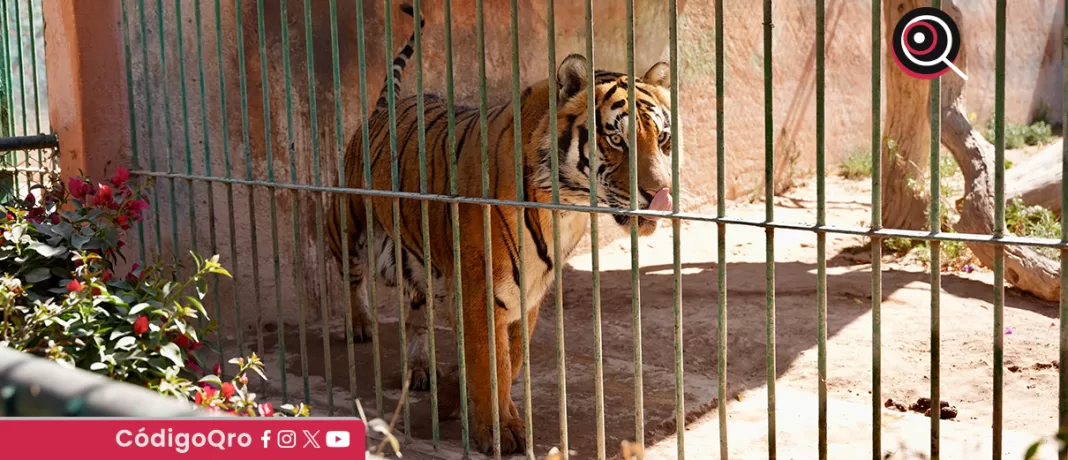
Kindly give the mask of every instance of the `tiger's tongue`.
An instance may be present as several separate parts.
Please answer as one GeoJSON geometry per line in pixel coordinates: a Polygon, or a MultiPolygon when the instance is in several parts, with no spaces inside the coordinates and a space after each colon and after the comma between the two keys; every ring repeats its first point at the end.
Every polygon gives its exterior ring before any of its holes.
{"type": "MultiPolygon", "coordinates": [[[[658,191],[651,201],[646,209],[652,211],[660,211],[671,212],[673,207],[672,197],[669,188],[663,188],[658,191]]],[[[645,216],[648,220],[655,221],[659,220],[661,216],[645,216]]]]}

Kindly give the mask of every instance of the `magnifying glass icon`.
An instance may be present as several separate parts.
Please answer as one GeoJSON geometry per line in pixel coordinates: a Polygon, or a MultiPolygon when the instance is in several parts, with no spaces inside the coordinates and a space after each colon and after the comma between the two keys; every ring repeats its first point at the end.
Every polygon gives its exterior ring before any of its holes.
{"type": "Polygon", "coordinates": [[[960,32],[952,18],[940,9],[927,7],[923,7],[907,12],[896,25],[892,49],[895,60],[901,69],[912,76],[921,79],[937,78],[947,71],[952,70],[964,80],[968,80],[968,76],[953,63],[959,53],[961,45],[960,32]]]}

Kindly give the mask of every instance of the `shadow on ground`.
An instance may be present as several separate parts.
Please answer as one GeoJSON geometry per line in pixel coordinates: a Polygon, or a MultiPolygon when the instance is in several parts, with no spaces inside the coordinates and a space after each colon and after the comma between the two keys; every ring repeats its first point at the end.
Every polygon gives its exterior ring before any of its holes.
{"type": "MultiPolygon", "coordinates": [[[[675,387],[674,308],[673,266],[669,265],[641,267],[643,395],[646,444],[674,434],[675,387]]],[[[628,270],[602,271],[601,276],[605,432],[609,455],[615,452],[621,440],[635,438],[634,340],[631,307],[631,275],[628,270]]],[[[596,453],[594,386],[594,351],[591,273],[567,267],[563,277],[568,443],[574,458],[590,458],[596,453]]],[[[717,395],[718,291],[716,263],[695,263],[682,266],[683,332],[686,406],[692,418],[714,409],[717,395]]],[[[727,274],[728,339],[727,398],[767,384],[765,264],[759,263],[730,263],[727,274]]],[[[815,297],[816,265],[788,261],[776,264],[776,378],[786,372],[800,355],[818,346],[815,297]]],[[[539,456],[561,443],[556,329],[557,313],[549,296],[531,340],[531,371],[535,450],[539,456]]],[[[853,265],[844,272],[828,275],[828,338],[870,311],[872,278],[869,265],[855,265],[834,257],[830,266],[853,265]]],[[[307,365],[310,375],[325,376],[329,365],[334,388],[349,390],[349,367],[344,335],[335,329],[330,341],[330,361],[325,362],[321,333],[310,330],[307,336],[307,365]]],[[[399,331],[394,317],[380,323],[381,377],[385,412],[392,413],[400,393],[399,331]]],[[[373,344],[355,345],[358,394],[365,407],[374,410],[373,344]]],[[[411,434],[420,439],[432,439],[429,392],[415,392],[410,395],[411,434]]],[[[901,289],[928,289],[929,273],[884,270],[882,281],[884,299],[901,289]]],[[[942,288],[948,295],[974,298],[976,292],[992,291],[990,285],[945,274],[942,288]]],[[[437,331],[438,363],[449,365],[456,363],[456,343],[450,331],[437,331]]],[[[461,445],[461,423],[455,418],[441,420],[440,436],[445,444],[461,445]]],[[[1011,306],[1053,317],[1057,310],[1034,298],[1017,298],[1011,306]]],[[[290,363],[300,363],[298,330],[285,335],[290,363]]],[[[299,366],[290,364],[289,385],[300,385],[299,366]]],[[[523,394],[521,381],[514,386],[513,397],[521,411],[523,394]]],[[[393,316],[396,303],[381,301],[381,309],[393,316]]],[[[275,338],[270,334],[266,342],[267,352],[275,352],[275,338]]],[[[882,314],[893,315],[893,304],[886,305],[882,314]]],[[[440,392],[457,391],[453,388],[440,388],[440,392]]],[[[348,401],[334,401],[343,407],[348,401]]]]}

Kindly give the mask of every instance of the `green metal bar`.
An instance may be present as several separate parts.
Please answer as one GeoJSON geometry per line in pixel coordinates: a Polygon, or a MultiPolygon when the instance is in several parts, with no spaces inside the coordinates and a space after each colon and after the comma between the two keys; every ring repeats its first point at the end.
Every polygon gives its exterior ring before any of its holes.
{"type": "MultiPolygon", "coordinates": [[[[257,0],[256,4],[257,12],[257,32],[259,43],[259,52],[261,67],[261,80],[263,104],[264,140],[265,161],[268,171],[268,180],[274,182],[274,177],[273,167],[274,163],[271,129],[272,112],[270,104],[270,81],[267,63],[269,59],[266,50],[265,30],[263,6],[263,0],[257,0]]],[[[272,218],[271,227],[272,252],[274,263],[278,265],[277,234],[275,225],[276,207],[276,197],[273,190],[268,190],[270,214],[272,218]]],[[[257,294],[257,328],[256,333],[257,349],[261,356],[264,352],[264,304],[257,294]]],[[[260,278],[257,239],[253,236],[253,275],[258,286],[260,278]]],[[[275,291],[276,315],[280,304],[279,292],[280,288],[278,278],[275,278],[275,291]]],[[[283,319],[277,314],[276,320],[280,325],[283,319]]],[[[254,201],[250,195],[250,203],[254,201]]],[[[255,221],[255,216],[249,218],[255,221]]],[[[259,286],[255,290],[259,292],[259,286]]],[[[324,336],[329,335],[324,332],[324,336]]]]}
{"type": "MultiPolygon", "coordinates": [[[[872,110],[872,133],[871,146],[872,172],[871,176],[872,190],[871,229],[877,231],[882,229],[881,160],[882,137],[881,130],[881,87],[882,61],[881,0],[872,0],[871,32],[872,42],[872,68],[871,72],[872,110]]],[[[883,403],[881,389],[882,362],[881,357],[881,314],[882,280],[881,276],[882,238],[871,238],[872,264],[872,446],[872,460],[882,460],[882,407],[883,403]]]]}
{"type": "MultiPolygon", "coordinates": [[[[403,255],[402,240],[400,230],[400,201],[396,197],[392,202],[392,211],[395,271],[399,320],[400,350],[407,350],[406,324],[407,316],[405,301],[403,277],[403,255]]],[[[396,92],[391,78],[386,78],[386,84],[390,134],[391,172],[391,190],[399,192],[399,155],[397,133],[396,92]]],[[[393,36],[391,6],[389,0],[384,1],[385,30],[386,66],[386,76],[391,75],[393,57],[392,42],[391,37],[393,36]]],[[[405,436],[410,436],[410,406],[407,398],[402,402],[404,409],[403,424],[405,436]]],[[[406,353],[402,352],[400,356],[401,366],[401,383],[406,384],[409,366],[406,353]]]]}
{"type": "MultiPolygon", "coordinates": [[[[297,295],[299,343],[303,389],[303,394],[306,401],[310,399],[310,391],[306,326],[306,318],[304,300],[303,263],[301,232],[301,213],[300,196],[295,189],[291,196],[294,257],[293,278],[297,295]]],[[[292,88],[291,71],[288,46],[282,46],[286,81],[287,129],[291,136],[294,131],[294,125],[292,119],[292,88]]],[[[295,139],[290,137],[289,144],[290,178],[292,184],[297,184],[297,168],[294,150],[295,139]]],[[[286,1],[282,0],[282,37],[284,43],[289,43],[288,24],[288,18],[285,7],[286,1]]]]}
{"type": "MultiPolygon", "coordinates": [[[[440,447],[440,426],[438,408],[438,396],[437,365],[435,335],[435,304],[433,267],[429,226],[429,201],[420,200],[424,274],[426,281],[426,314],[429,352],[429,368],[431,407],[431,419],[434,447],[440,447]]],[[[416,65],[416,83],[418,128],[419,171],[419,185],[420,193],[428,193],[426,146],[425,111],[422,44],[422,0],[415,0],[414,7],[416,14],[414,21],[414,50],[416,65]]]]}
{"type": "MultiPolygon", "coordinates": [[[[340,71],[340,62],[337,9],[336,0],[330,0],[330,23],[333,79],[334,84],[336,151],[338,166],[339,187],[345,187],[347,179],[345,172],[345,149],[344,145],[342,95],[340,71]]],[[[353,327],[349,257],[341,257],[345,306],[346,344],[348,363],[348,373],[350,385],[350,393],[354,398],[358,395],[357,388],[356,361],[354,343],[354,331],[353,327]]],[[[348,235],[348,216],[349,206],[341,205],[339,209],[340,235],[348,235]]],[[[348,238],[341,238],[341,254],[349,254],[348,238]]],[[[358,408],[353,400],[353,413],[358,413],[358,408]]],[[[348,197],[336,196],[335,199],[343,199],[348,197]]]]}
{"type": "MultiPolygon", "coordinates": [[[[275,319],[280,326],[283,322],[283,318],[281,306],[282,291],[280,282],[282,278],[280,265],[277,214],[277,189],[268,189],[269,196],[270,220],[274,283],[275,311],[275,319]]],[[[273,152],[273,148],[267,147],[267,179],[273,184],[276,180],[273,152]]],[[[281,352],[284,356],[285,342],[283,328],[279,326],[276,331],[276,336],[281,352]]],[[[284,395],[287,389],[285,373],[285,357],[280,355],[281,366],[283,370],[282,385],[283,401],[288,397],[284,395]]],[[[283,0],[281,11],[282,23],[287,23],[283,0]]],[[[257,331],[258,346],[262,347],[262,330],[257,331]]],[[[271,111],[265,110],[265,119],[270,116],[271,111]]],[[[263,13],[258,13],[262,21],[263,13]]],[[[288,54],[288,45],[284,48],[288,54]]],[[[261,54],[261,60],[266,60],[261,54]]],[[[260,33],[262,37],[262,23],[260,33]]],[[[258,8],[263,9],[259,4],[258,8]]]]}
{"type": "MultiPolygon", "coordinates": [[[[285,86],[287,152],[289,164],[290,180],[291,184],[297,184],[294,146],[294,129],[292,98],[292,82],[290,52],[290,46],[282,46],[282,52],[285,86]]],[[[295,231],[294,238],[294,257],[296,261],[301,261],[301,248],[299,236],[296,232],[299,228],[298,202],[299,194],[294,189],[291,194],[291,202],[293,211],[292,224],[295,231]]],[[[282,43],[289,43],[287,0],[280,0],[280,18],[282,43]]],[[[294,279],[295,290],[298,294],[296,299],[301,317],[303,319],[303,306],[302,283],[298,272],[294,272],[294,279]]],[[[282,374],[286,376],[285,344],[284,335],[279,327],[278,334],[282,374]]],[[[282,377],[282,384],[283,401],[287,399],[287,377],[282,377]]],[[[281,279],[280,267],[276,260],[274,271],[275,279],[281,279]]],[[[306,357],[305,339],[301,337],[301,357],[306,357]]],[[[272,229],[276,224],[276,216],[272,216],[272,229]]],[[[276,255],[278,248],[274,248],[276,255]]],[[[305,385],[306,396],[308,390],[305,385]]],[[[270,168],[268,174],[273,172],[270,168]]],[[[280,296],[276,289],[276,295],[280,296]]]]}
{"type": "MultiPolygon", "coordinates": [[[[820,460],[827,460],[827,312],[826,233],[817,232],[817,336],[818,354],[817,358],[818,374],[818,455],[820,460]]],[[[825,126],[825,55],[826,41],[824,0],[816,0],[816,171],[817,193],[817,225],[821,226],[826,224],[826,205],[825,126]]]]}
{"type": "MultiPolygon", "coordinates": [[[[525,425],[526,457],[530,460],[535,460],[531,387],[530,362],[530,340],[528,327],[529,323],[526,293],[526,276],[524,264],[524,225],[520,223],[517,227],[517,245],[519,276],[520,319],[524,396],[524,421],[525,425]]],[[[517,0],[511,0],[510,9],[512,68],[512,88],[514,155],[516,186],[516,201],[525,202],[524,193],[525,184],[524,175],[522,117],[520,86],[518,11],[517,0]]],[[[515,209],[517,222],[522,222],[525,208],[521,206],[515,209]]]]}
{"type": "MultiPolygon", "coordinates": [[[[466,364],[463,306],[461,250],[460,243],[459,206],[458,202],[452,202],[450,215],[452,229],[454,285],[455,294],[454,305],[456,321],[457,356],[459,373],[461,428],[465,456],[471,454],[468,414],[466,364]]],[[[458,176],[456,170],[458,159],[456,148],[456,132],[452,32],[451,0],[444,0],[445,17],[444,36],[446,51],[446,95],[448,111],[447,122],[447,132],[450,155],[448,165],[450,195],[458,196],[458,176]]],[[[553,33],[549,33],[550,41],[553,33]]]]}
{"type": "MultiPolygon", "coordinates": [[[[634,361],[634,405],[635,443],[644,447],[644,412],[642,360],[641,304],[639,271],[640,265],[637,227],[638,217],[631,217],[629,221],[630,239],[632,302],[632,330],[634,361]]],[[[638,154],[636,92],[634,84],[627,84],[627,144],[630,148],[629,163],[629,210],[637,210],[638,185],[637,178],[638,165],[637,158],[638,154]]],[[[634,0],[626,0],[626,17],[627,82],[635,82],[634,45],[635,37],[634,0]]],[[[676,417],[680,416],[681,406],[676,405],[676,417]]],[[[678,446],[683,447],[683,440],[679,437],[678,446]]],[[[680,325],[676,322],[676,329],[680,325]]]]}
{"type": "MultiPolygon", "coordinates": [[[[776,369],[776,334],[774,229],[769,227],[766,231],[766,343],[768,434],[768,448],[769,460],[777,459],[776,446],[776,416],[775,407],[776,395],[775,391],[776,369]]],[[[772,53],[773,45],[772,0],[764,0],[763,15],[764,72],[765,112],[765,221],[774,222],[774,117],[773,106],[772,53]]]]}
{"type": "MultiPolygon", "coordinates": [[[[121,13],[121,24],[123,39],[124,61],[126,74],[131,143],[130,161],[134,169],[140,169],[137,129],[136,107],[133,94],[134,83],[132,73],[132,62],[130,50],[129,27],[128,15],[125,1],[120,1],[121,13]]],[[[138,220],[137,225],[139,262],[142,266],[146,265],[144,230],[143,222],[138,220]]],[[[6,63],[6,45],[4,45],[4,58],[6,63]]],[[[8,71],[2,74],[7,75],[8,71]]],[[[3,42],[6,43],[6,37],[3,42]]]]}
{"type": "MultiPolygon", "coordinates": [[[[21,109],[22,115],[21,119],[22,123],[22,130],[21,135],[25,135],[29,134],[29,129],[26,104],[25,73],[25,59],[23,55],[22,26],[22,21],[20,5],[21,0],[15,0],[14,2],[16,49],[16,59],[18,63],[19,99],[19,104],[21,109]]],[[[29,165],[28,163],[29,157],[27,154],[27,168],[29,165]]]]}
{"type": "MultiPolygon", "coordinates": [[[[489,368],[490,374],[491,409],[493,442],[493,451],[497,459],[501,457],[500,424],[497,360],[495,306],[493,290],[493,275],[490,206],[486,205],[482,207],[483,214],[483,235],[485,254],[485,291],[487,316],[489,368]]],[[[476,33],[478,45],[479,91],[479,110],[481,166],[482,196],[487,199],[490,195],[490,185],[488,171],[488,135],[485,44],[483,0],[476,0],[476,33]]]]}
{"type": "MultiPolygon", "coordinates": [[[[940,406],[940,302],[941,280],[940,274],[941,259],[940,249],[941,245],[939,241],[930,241],[931,299],[931,324],[930,335],[931,357],[931,379],[930,383],[932,416],[930,418],[930,455],[932,460],[938,460],[940,456],[940,418],[936,412],[940,406]]],[[[929,113],[930,121],[930,202],[929,223],[931,233],[939,233],[941,229],[940,186],[940,114],[941,90],[940,77],[931,80],[930,87],[929,113]]],[[[941,0],[932,0],[932,7],[941,8],[941,0]]]]}
{"type": "MultiPolygon", "coordinates": [[[[230,253],[232,280],[232,301],[235,312],[236,324],[240,324],[240,316],[241,304],[237,288],[237,282],[240,278],[240,269],[237,260],[236,228],[234,206],[233,183],[226,183],[227,207],[230,253]]],[[[229,113],[227,109],[226,84],[226,79],[222,47],[223,40],[222,36],[220,0],[215,0],[214,5],[216,41],[217,67],[219,72],[219,77],[221,124],[222,132],[229,134],[228,123],[229,113]]],[[[228,140],[222,141],[224,156],[224,173],[226,179],[232,179],[231,153],[228,140]]],[[[222,342],[222,331],[217,329],[217,338],[220,363],[225,362],[225,348],[222,342]]],[[[285,357],[284,344],[280,344],[280,354],[282,375],[285,376],[285,357]]],[[[282,383],[285,389],[285,379],[283,376],[282,383]]],[[[221,321],[221,310],[217,319],[221,321]]],[[[240,82],[244,83],[243,77],[240,82]]]]}
{"type": "MultiPolygon", "coordinates": [[[[996,0],[995,93],[995,184],[994,237],[1003,237],[1005,232],[1005,160],[1004,156],[1005,144],[1005,90],[1006,0],[996,0]]],[[[994,340],[993,374],[992,459],[998,460],[1002,458],[1003,441],[1004,363],[1004,247],[995,247],[993,304],[994,314],[993,338],[994,340]]],[[[932,417],[935,417],[935,406],[932,406],[932,417]]]]}
{"type": "MultiPolygon", "coordinates": [[[[376,409],[380,414],[384,414],[381,373],[380,347],[379,343],[377,305],[375,296],[376,270],[374,243],[374,223],[373,204],[369,196],[364,196],[364,203],[366,214],[367,247],[371,248],[368,253],[367,262],[367,273],[370,279],[366,281],[372,322],[373,369],[374,373],[376,402],[376,409]]],[[[367,98],[367,62],[365,54],[364,20],[363,2],[356,2],[357,49],[359,68],[360,103],[362,120],[361,127],[364,182],[365,187],[371,187],[370,158],[370,147],[369,122],[367,98]]],[[[464,377],[461,371],[461,383],[464,377]]]]}
{"type": "MultiPolygon", "coordinates": [[[[305,0],[304,4],[305,16],[305,41],[307,50],[307,65],[309,92],[309,113],[311,121],[313,164],[313,178],[315,185],[321,185],[321,164],[319,140],[319,131],[314,64],[314,52],[310,51],[313,47],[311,0],[305,0]]],[[[326,303],[326,277],[320,276],[319,281],[319,300],[323,331],[322,338],[323,342],[325,371],[324,375],[328,388],[327,402],[328,406],[328,415],[334,415],[334,388],[332,376],[331,346],[329,336],[329,310],[326,303]]],[[[323,223],[323,194],[318,194],[314,196],[315,202],[315,220],[317,249],[319,254],[325,254],[325,243],[323,223]]],[[[318,271],[325,272],[325,258],[319,258],[318,271]]],[[[305,373],[305,379],[309,378],[305,373]]]]}
{"type": "MultiPolygon", "coordinates": [[[[246,180],[252,181],[250,143],[250,132],[248,110],[247,75],[245,66],[246,58],[244,49],[243,20],[242,2],[236,2],[236,21],[239,75],[243,146],[246,169],[246,180]]],[[[239,307],[235,309],[235,320],[238,350],[243,349],[241,311],[239,307]]],[[[254,209],[254,188],[250,183],[247,188],[250,212],[250,216],[256,216],[254,209]]],[[[231,237],[233,264],[237,266],[236,243],[236,231],[231,231],[231,237]]],[[[251,234],[253,238],[252,245],[255,249],[255,219],[252,219],[252,229],[251,234]]],[[[255,299],[258,305],[259,300],[258,281],[256,287],[255,299]]],[[[255,268],[257,260],[253,258],[251,265],[255,268]]],[[[235,281],[235,296],[237,288],[235,281]]]]}
{"type": "MultiPolygon", "coordinates": [[[[206,100],[206,87],[203,62],[202,26],[200,2],[194,2],[194,14],[195,18],[198,77],[200,93],[201,125],[203,139],[205,175],[212,176],[212,160],[209,133],[208,108],[206,100]]],[[[207,183],[208,209],[208,220],[210,239],[209,243],[212,254],[218,254],[218,250],[215,217],[214,183],[207,183]]],[[[219,277],[215,277],[213,284],[213,297],[215,318],[222,318],[221,300],[219,290],[219,277]]],[[[219,363],[225,362],[219,343],[219,363]]]]}
{"type": "MultiPolygon", "coordinates": [[[[1063,288],[1068,282],[1068,246],[1063,246],[1060,255],[1060,274],[1061,278],[1059,326],[1059,363],[1068,363],[1068,290],[1063,288]]],[[[1068,366],[1061,365],[1058,369],[1058,424],[1059,432],[1068,432],[1068,366]]],[[[1068,215],[1068,185],[1062,182],[1061,199],[1061,216],[1068,215]]],[[[1068,84],[1063,88],[1062,101],[1062,120],[1068,121],[1068,84]]],[[[1063,144],[1062,149],[1062,177],[1068,177],[1068,144],[1063,144]]],[[[1061,218],[1061,244],[1068,244],[1068,219],[1061,218]]],[[[1068,7],[1064,11],[1064,34],[1068,37],[1068,7]]],[[[1061,450],[1058,457],[1061,460],[1068,460],[1068,452],[1061,450]]],[[[1065,60],[1064,74],[1068,79],[1068,60],[1065,60]]],[[[1068,54],[1068,41],[1064,41],[1064,53],[1068,54]]]]}
{"type": "MultiPolygon", "coordinates": [[[[13,101],[11,85],[12,69],[10,58],[11,51],[9,41],[10,32],[9,28],[7,0],[0,0],[0,20],[3,24],[3,30],[0,34],[0,46],[3,47],[1,59],[2,59],[4,71],[0,73],[0,82],[2,85],[4,96],[1,102],[7,113],[2,121],[4,130],[2,135],[7,136],[14,136],[13,101]]],[[[16,174],[15,179],[15,188],[18,189],[18,178],[16,174]]]]}
{"type": "MultiPolygon", "coordinates": [[[[559,403],[560,451],[564,460],[569,459],[567,409],[566,370],[565,338],[563,306],[563,284],[562,263],[564,259],[560,243],[559,226],[560,210],[552,209],[553,255],[553,264],[555,292],[557,357],[558,391],[559,403]]],[[[549,132],[558,134],[557,79],[557,71],[555,35],[555,0],[547,0],[548,67],[549,71],[548,81],[549,89],[549,132]]],[[[553,204],[559,204],[559,148],[557,142],[550,142],[551,190],[553,204]]]]}
{"type": "MultiPolygon", "coordinates": [[[[138,0],[138,10],[142,43],[141,49],[142,53],[142,73],[148,87],[151,74],[149,70],[147,53],[148,45],[147,23],[145,13],[145,0],[138,0]]],[[[155,221],[156,257],[162,257],[161,215],[160,210],[161,193],[158,181],[153,181],[152,187],[153,189],[152,202],[155,221]]],[[[154,124],[152,98],[150,95],[145,98],[147,118],[147,138],[149,146],[154,146],[153,128],[154,124]]],[[[149,152],[149,167],[151,171],[157,171],[157,165],[156,154],[149,152]]]]}
{"type": "MultiPolygon", "coordinates": [[[[176,27],[178,52],[177,54],[179,66],[183,132],[185,144],[185,158],[187,174],[193,174],[191,142],[189,135],[189,127],[188,104],[185,69],[184,37],[181,5],[180,0],[175,0],[175,23],[176,27]]],[[[187,180],[190,234],[192,251],[198,252],[197,235],[197,225],[194,195],[194,180],[187,180]]],[[[204,318],[198,317],[198,324],[202,324],[204,318]]],[[[177,220],[173,227],[177,230],[177,220]]]]}
{"type": "MultiPolygon", "coordinates": [[[[719,408],[718,406],[720,460],[727,460],[729,456],[727,414],[725,401],[727,401],[728,322],[727,299],[727,280],[726,225],[720,222],[717,226],[717,276],[718,280],[717,305],[718,352],[717,363],[719,408]]],[[[724,0],[716,0],[715,8],[716,110],[716,139],[717,159],[716,168],[717,206],[717,217],[722,218],[726,216],[726,160],[725,81],[724,0]]]]}
{"type": "MultiPolygon", "coordinates": [[[[43,17],[34,14],[34,4],[33,0],[27,0],[27,6],[30,23],[29,39],[32,52],[30,53],[33,84],[35,134],[39,134],[43,133],[41,127],[40,81],[39,81],[37,61],[38,51],[36,43],[36,32],[35,23],[39,21],[43,23],[43,17]]],[[[38,149],[38,166],[42,169],[39,175],[40,183],[45,184],[44,161],[43,153],[38,149]]],[[[27,152],[27,161],[29,161],[29,152],[27,152]]],[[[40,55],[44,56],[42,48],[40,55]]]]}
{"type": "MultiPolygon", "coordinates": [[[[597,446],[597,459],[602,460],[606,458],[603,367],[602,346],[603,348],[602,333],[599,262],[598,225],[597,215],[590,213],[590,235],[591,247],[593,327],[594,345],[595,411],[597,446]]],[[[590,127],[588,145],[592,146],[593,152],[590,156],[589,171],[598,171],[600,159],[597,153],[597,129],[592,129],[597,123],[595,59],[594,61],[594,17],[593,0],[586,0],[586,25],[587,91],[587,126],[590,127]]],[[[598,208],[598,198],[596,174],[589,174],[590,207],[598,208]]]]}
{"type": "MultiPolygon", "coordinates": [[[[174,173],[174,155],[169,91],[169,87],[167,75],[166,44],[166,37],[164,23],[164,7],[163,0],[156,0],[157,28],[159,32],[161,83],[161,94],[163,98],[164,106],[163,110],[168,162],[168,172],[174,173]]],[[[176,264],[179,256],[179,235],[177,225],[177,197],[174,177],[168,179],[170,195],[170,200],[172,240],[172,259],[176,264]]]]}
{"type": "MultiPolygon", "coordinates": [[[[3,38],[5,71],[3,72],[5,88],[5,98],[3,102],[7,108],[6,127],[8,131],[6,135],[11,136],[16,135],[14,104],[14,84],[12,64],[13,59],[10,40],[10,36],[12,35],[9,18],[9,8],[6,0],[3,0],[2,7],[2,18],[4,25],[3,38]]],[[[14,182],[14,191],[15,196],[21,196],[20,176],[17,172],[13,174],[14,182]]],[[[18,152],[13,152],[10,157],[12,166],[18,167],[18,152]]],[[[7,165],[6,157],[3,165],[7,165]]]]}
{"type": "MultiPolygon", "coordinates": [[[[681,220],[672,219],[673,239],[674,308],[675,342],[675,380],[677,459],[685,459],[685,407],[683,321],[682,289],[681,240],[681,220]]],[[[680,124],[678,91],[681,77],[678,62],[678,1],[670,2],[669,29],[670,48],[669,65],[671,76],[670,90],[671,106],[671,129],[672,187],[673,203],[672,212],[678,212],[680,208],[680,178],[679,174],[680,160],[679,148],[680,124]]],[[[636,240],[632,238],[632,244],[636,245],[636,240]]],[[[632,267],[632,271],[637,271],[637,267],[632,267]]]]}

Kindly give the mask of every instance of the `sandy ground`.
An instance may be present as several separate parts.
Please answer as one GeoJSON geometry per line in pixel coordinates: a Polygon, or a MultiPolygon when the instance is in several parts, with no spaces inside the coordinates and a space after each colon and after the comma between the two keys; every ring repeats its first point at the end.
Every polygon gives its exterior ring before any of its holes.
{"type": "MultiPolygon", "coordinates": [[[[830,444],[840,450],[831,458],[871,458],[872,350],[872,277],[869,253],[860,237],[828,235],[827,390],[831,401],[830,444]]],[[[816,458],[817,403],[816,235],[807,231],[775,232],[776,328],[776,379],[779,427],[779,458],[816,458]]],[[[767,458],[767,388],[764,230],[733,225],[727,229],[728,331],[727,408],[730,458],[767,458]]],[[[971,273],[943,273],[941,300],[941,398],[959,409],[956,419],[943,421],[945,458],[972,458],[974,452],[955,457],[955,439],[976,443],[989,436],[993,404],[993,335],[1005,333],[993,330],[992,273],[982,270],[971,273]]],[[[685,443],[688,458],[718,458],[717,296],[716,225],[684,221],[681,242],[685,405],[691,421],[685,443]]],[[[1005,339],[1004,428],[1022,433],[1007,435],[1006,458],[1020,458],[1019,444],[1056,431],[1058,305],[1043,302],[1010,288],[1006,296],[1005,325],[1013,330],[1005,339]]],[[[639,244],[644,417],[644,431],[651,458],[675,458],[674,291],[671,229],[664,228],[639,244]]],[[[886,258],[882,278],[882,397],[908,404],[930,392],[930,279],[923,267],[886,258]]],[[[616,454],[621,440],[635,438],[634,345],[629,237],[604,244],[600,252],[605,436],[609,456],[616,454]]],[[[576,256],[565,270],[563,281],[568,442],[572,459],[597,458],[592,290],[589,253],[576,256]]],[[[337,415],[352,415],[349,358],[340,317],[333,320],[329,340],[323,341],[318,319],[310,321],[304,351],[296,326],[286,332],[287,392],[292,399],[305,400],[302,366],[308,370],[308,394],[317,414],[326,415],[327,398],[332,396],[337,415]]],[[[535,447],[538,458],[561,443],[556,326],[558,318],[549,299],[531,341],[531,378],[535,447]]],[[[405,439],[405,458],[460,458],[461,433],[458,419],[441,420],[439,449],[433,450],[429,392],[410,394],[411,439],[405,439]]],[[[870,185],[865,181],[850,181],[828,178],[827,221],[836,225],[867,225],[870,218],[870,185]]],[[[401,383],[395,301],[381,299],[382,387],[386,412],[392,413],[401,383]]],[[[884,410],[884,452],[891,458],[924,458],[919,454],[904,454],[901,443],[912,443],[918,452],[927,452],[926,416],[884,410]]],[[[810,182],[776,199],[776,221],[809,223],[815,222],[815,186],[810,182]]],[[[372,418],[376,412],[372,344],[359,344],[353,349],[358,396],[372,418]]],[[[274,332],[265,337],[265,357],[272,374],[271,394],[278,398],[281,351],[274,332]]],[[[446,365],[455,363],[455,341],[448,330],[437,331],[438,360],[446,365]]],[[[764,203],[731,203],[730,216],[763,220],[764,203]]],[[[512,395],[522,411],[523,383],[518,381],[512,395]]],[[[698,211],[714,214],[714,204],[698,211]]]]}

